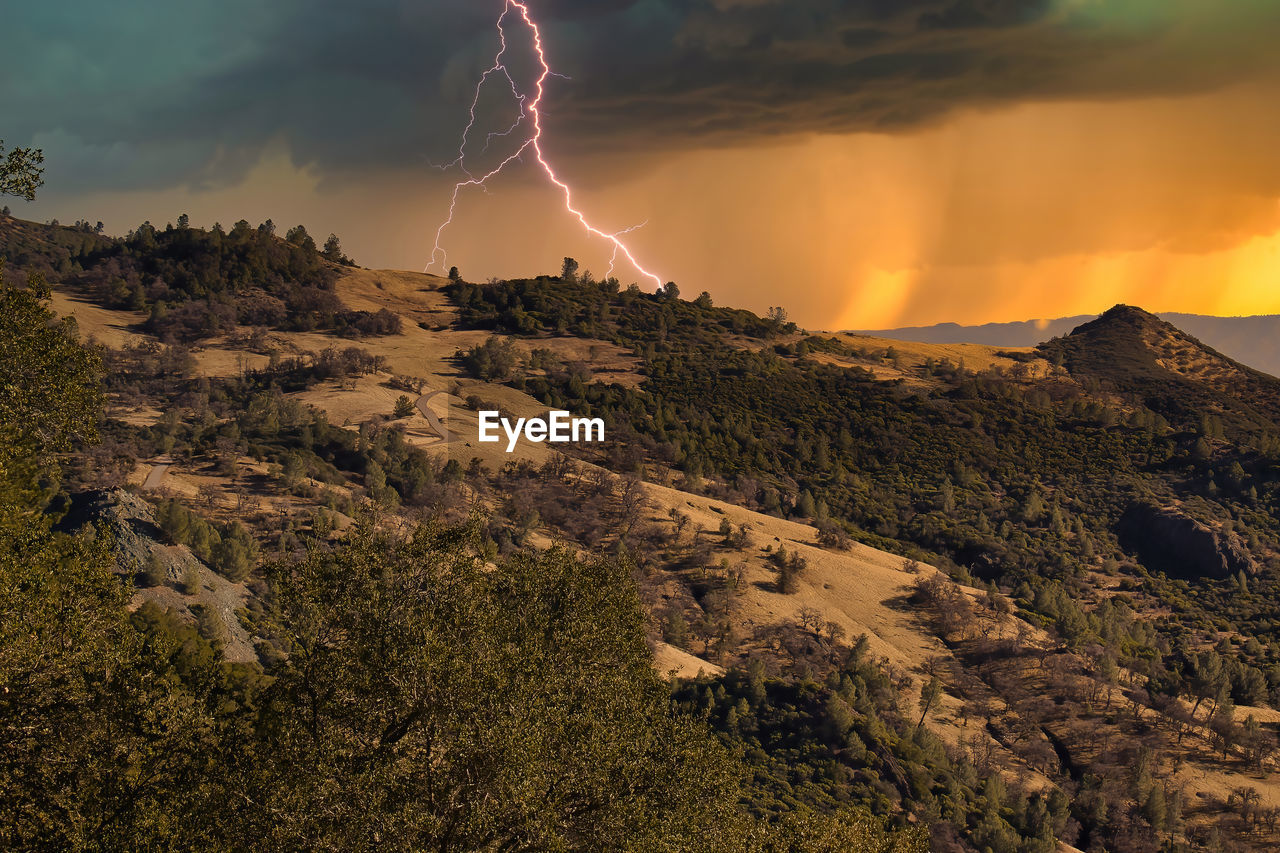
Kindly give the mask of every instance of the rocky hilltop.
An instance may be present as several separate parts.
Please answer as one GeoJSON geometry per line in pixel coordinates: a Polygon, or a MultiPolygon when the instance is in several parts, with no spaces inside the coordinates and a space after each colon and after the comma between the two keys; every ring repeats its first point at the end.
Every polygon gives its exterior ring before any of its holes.
{"type": "Polygon", "coordinates": [[[132,596],[131,607],[135,608],[149,600],[166,609],[172,609],[185,618],[194,620],[203,613],[221,623],[217,629],[227,659],[233,661],[256,661],[255,644],[236,614],[246,603],[250,593],[245,585],[231,582],[209,568],[184,545],[166,544],[151,504],[125,488],[84,492],[74,497],[70,508],[59,524],[61,530],[91,537],[106,536],[117,573],[134,578],[139,585],[132,596]],[[162,571],[147,580],[148,568],[161,567],[162,571]],[[198,589],[188,590],[187,583],[198,578],[198,589]]]}

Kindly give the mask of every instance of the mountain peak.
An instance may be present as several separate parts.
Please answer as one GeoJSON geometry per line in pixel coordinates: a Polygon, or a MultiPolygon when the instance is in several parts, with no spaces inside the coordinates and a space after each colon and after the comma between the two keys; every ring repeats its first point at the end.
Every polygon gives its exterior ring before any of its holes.
{"type": "Polygon", "coordinates": [[[1142,309],[1120,303],[1067,335],[1041,344],[1040,351],[1050,361],[1063,365],[1072,374],[1103,382],[1104,388],[1147,395],[1155,393],[1177,400],[1189,419],[1213,411],[1236,423],[1254,428],[1279,423],[1280,380],[1236,362],[1170,323],[1142,309]]]}
{"type": "Polygon", "coordinates": [[[1173,374],[1188,379],[1202,380],[1248,369],[1224,356],[1173,325],[1138,307],[1118,303],[1095,319],[1077,326],[1070,334],[1042,345],[1047,357],[1061,361],[1072,371],[1116,378],[1143,377],[1166,380],[1173,374]]]}
{"type": "Polygon", "coordinates": [[[1140,318],[1146,320],[1158,321],[1159,317],[1146,311],[1139,307],[1118,303],[1103,313],[1099,318],[1140,318]]]}
{"type": "Polygon", "coordinates": [[[1127,327],[1136,331],[1146,331],[1159,330],[1185,335],[1180,330],[1156,316],[1138,307],[1124,304],[1117,304],[1100,315],[1095,319],[1079,326],[1071,332],[1072,335],[1093,333],[1102,330],[1119,330],[1127,327]]]}
{"type": "Polygon", "coordinates": [[[1107,375],[1119,373],[1127,375],[1166,376],[1170,369],[1168,357],[1177,352],[1181,360],[1230,362],[1194,338],[1156,316],[1136,306],[1117,304],[1096,318],[1078,326],[1067,335],[1040,345],[1047,356],[1062,361],[1071,371],[1107,375]]]}

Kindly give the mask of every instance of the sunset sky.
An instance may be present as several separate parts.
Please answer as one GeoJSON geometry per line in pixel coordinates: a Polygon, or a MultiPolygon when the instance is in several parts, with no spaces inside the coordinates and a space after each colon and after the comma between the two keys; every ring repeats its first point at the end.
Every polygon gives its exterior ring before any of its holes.
{"type": "MultiPolygon", "coordinates": [[[[611,231],[646,223],[625,237],[640,261],[689,297],[707,289],[717,302],[759,310],[778,304],[809,328],[880,328],[941,322],[978,323],[1093,313],[1120,301],[1154,310],[1222,314],[1280,312],[1280,1],[1252,0],[529,0],[554,68],[543,107],[544,149],[592,221],[611,231]]],[[[194,224],[272,219],[283,228],[301,222],[320,239],[333,231],[362,266],[423,269],[460,172],[432,167],[454,159],[476,81],[492,61],[502,0],[307,2],[121,0],[115,3],[27,4],[4,12],[9,37],[0,56],[0,139],[45,149],[48,180],[37,203],[7,202],[19,217],[103,220],[111,233],[189,213],[194,224]]],[[[481,191],[464,192],[442,245],[469,280],[554,272],[566,254],[600,277],[609,265],[610,245],[585,235],[539,169],[525,159],[481,191]]],[[[486,133],[506,128],[517,115],[510,91],[495,83],[482,99],[469,153],[480,168],[509,152],[500,138],[482,153],[486,133]]],[[[512,71],[522,89],[534,81],[527,29],[509,17],[512,71]]],[[[620,265],[618,278],[645,282],[634,269],[620,265]]]]}

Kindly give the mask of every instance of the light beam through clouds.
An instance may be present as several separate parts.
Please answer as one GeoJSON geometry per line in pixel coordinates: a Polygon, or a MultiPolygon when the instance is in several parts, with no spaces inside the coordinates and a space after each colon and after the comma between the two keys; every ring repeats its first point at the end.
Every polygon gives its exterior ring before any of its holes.
{"type": "Polygon", "coordinates": [[[502,172],[514,161],[522,160],[526,151],[531,152],[550,181],[563,193],[565,209],[591,234],[609,241],[614,246],[607,275],[612,275],[619,252],[642,275],[661,287],[662,281],[658,276],[641,265],[620,237],[644,225],[633,226],[613,233],[606,232],[592,225],[583,212],[574,206],[571,187],[557,176],[541,147],[542,130],[540,109],[546,80],[551,76],[561,76],[551,70],[544,51],[540,29],[533,19],[527,4],[519,0],[505,0],[503,10],[496,23],[500,44],[492,66],[485,71],[477,85],[469,113],[469,120],[462,134],[458,157],[444,168],[457,166],[467,178],[454,184],[448,216],[438,227],[430,261],[425,270],[430,270],[439,261],[443,269],[447,264],[447,254],[441,244],[443,233],[453,221],[459,195],[465,187],[485,188],[487,181],[502,172]],[[478,178],[467,166],[465,150],[476,121],[476,110],[483,87],[490,77],[499,73],[508,83],[519,107],[517,119],[507,130],[488,134],[485,149],[495,137],[510,136],[528,120],[529,134],[518,148],[487,173],[478,178]],[[521,92],[503,61],[507,48],[505,20],[515,10],[531,32],[532,44],[540,69],[532,98],[521,92]]]}

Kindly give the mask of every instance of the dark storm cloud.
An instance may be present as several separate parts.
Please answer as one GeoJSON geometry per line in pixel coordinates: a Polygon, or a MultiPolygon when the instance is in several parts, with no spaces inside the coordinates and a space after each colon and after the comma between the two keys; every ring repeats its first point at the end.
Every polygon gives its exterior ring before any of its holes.
{"type": "Polygon", "coordinates": [[[621,58],[609,41],[595,41],[578,53],[591,52],[598,63],[620,69],[609,78],[589,77],[563,101],[564,120],[589,139],[609,134],[609,127],[652,138],[682,139],[715,136],[729,142],[745,136],[798,131],[899,131],[942,117],[954,109],[1030,99],[1073,97],[1121,97],[1203,90],[1257,72],[1259,62],[1275,56],[1267,40],[1258,37],[1259,28],[1280,35],[1280,4],[1166,2],[1049,2],[1045,0],[802,0],[798,2],[721,2],[687,11],[667,48],[651,52],[652,44],[635,45],[621,58]],[[1200,40],[1194,30],[1201,18],[1213,19],[1219,31],[1200,40]]]}
{"type": "MultiPolygon", "coordinates": [[[[1280,5],[1268,0],[1052,0],[531,0],[558,70],[572,79],[554,79],[544,107],[556,145],[584,152],[750,142],[769,136],[806,131],[901,130],[937,119],[958,108],[1053,97],[1112,97],[1197,90],[1231,82],[1274,60],[1271,45],[1280,28],[1280,5]]],[[[223,0],[160,4],[157,0],[121,0],[115,3],[28,4],[4,14],[10,37],[0,57],[0,135],[12,144],[41,144],[49,154],[53,181],[78,188],[225,184],[240,179],[272,140],[285,140],[297,161],[331,178],[449,160],[474,82],[492,58],[497,0],[324,2],[223,0]]],[[[513,38],[513,68],[531,68],[518,38],[513,38]]]]}

